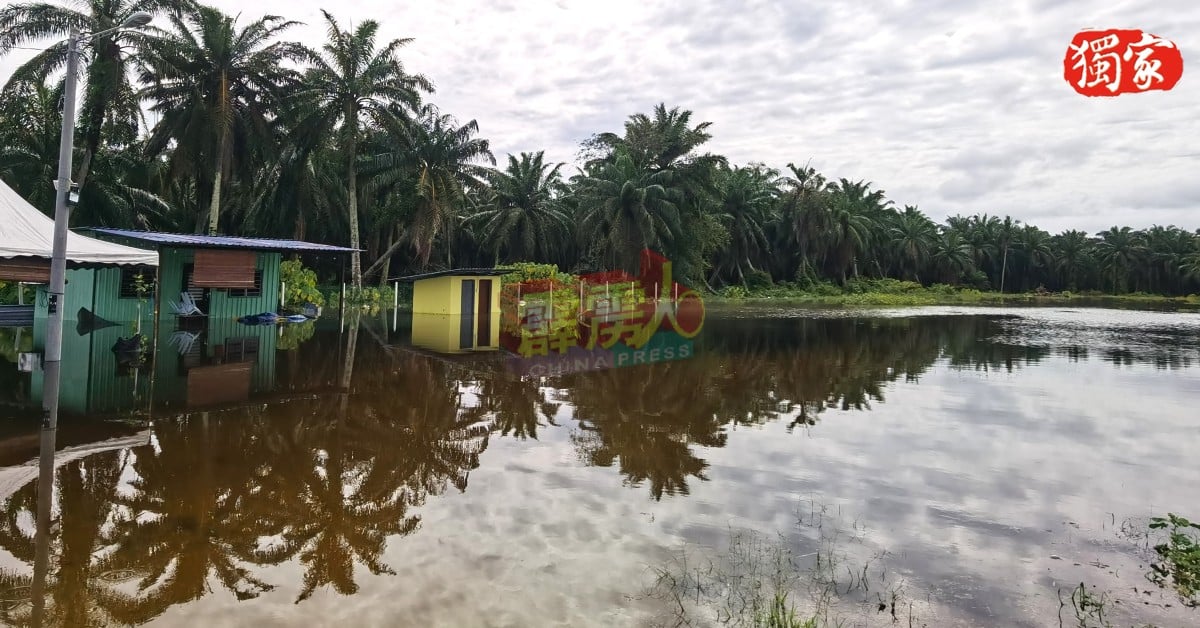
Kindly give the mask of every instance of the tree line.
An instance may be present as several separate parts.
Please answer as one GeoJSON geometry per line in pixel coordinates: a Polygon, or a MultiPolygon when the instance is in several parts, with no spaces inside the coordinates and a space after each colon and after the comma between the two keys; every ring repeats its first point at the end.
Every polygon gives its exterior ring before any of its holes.
{"type": "Polygon", "coordinates": [[[1138,230],[1120,225],[1094,234],[1073,230],[1053,234],[1005,215],[956,216],[936,223],[915,206],[898,206],[868,181],[829,177],[806,165],[775,169],[760,163],[740,165],[707,150],[711,124],[692,121],[692,112],[663,105],[629,117],[620,132],[599,132],[582,143],[574,176],[539,152],[510,155],[499,164],[474,120],[459,120],[432,104],[433,82],[403,66],[401,52],[410,39],[379,40],[379,23],[369,19],[349,29],[325,11],[326,41],[316,48],[286,39],[297,23],[275,15],[249,21],[188,0],[91,0],[67,6],[28,2],[0,9],[0,56],[19,48],[46,46],[11,75],[0,93],[0,177],[40,209],[52,211],[67,33],[72,26],[92,33],[115,26],[136,9],[156,14],[150,26],[97,39],[87,47],[73,180],[82,187],[72,226],[102,226],[304,239],[363,248],[350,262],[355,285],[421,270],[530,261],[582,272],[621,268],[635,272],[640,249],[655,248],[673,260],[677,277],[695,286],[756,288],[784,281],[804,288],[823,283],[847,284],[856,278],[891,278],[1002,291],[1054,290],[1187,294],[1200,291],[1200,232],[1167,225],[1138,230]]]}

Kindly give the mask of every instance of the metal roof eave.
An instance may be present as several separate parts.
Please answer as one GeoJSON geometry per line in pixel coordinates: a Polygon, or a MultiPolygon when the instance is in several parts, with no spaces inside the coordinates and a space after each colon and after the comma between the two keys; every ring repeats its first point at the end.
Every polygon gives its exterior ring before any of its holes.
{"type": "Polygon", "coordinates": [[[389,278],[388,282],[402,282],[407,283],[425,279],[429,279],[447,276],[463,276],[480,277],[501,276],[514,271],[504,269],[490,268],[464,268],[462,269],[450,269],[399,277],[389,278]]]}
{"type": "Polygon", "coordinates": [[[87,230],[97,233],[150,243],[159,246],[170,246],[192,248],[236,249],[266,251],[342,254],[364,251],[360,249],[293,240],[231,236],[214,236],[142,231],[94,227],[87,230]]]}

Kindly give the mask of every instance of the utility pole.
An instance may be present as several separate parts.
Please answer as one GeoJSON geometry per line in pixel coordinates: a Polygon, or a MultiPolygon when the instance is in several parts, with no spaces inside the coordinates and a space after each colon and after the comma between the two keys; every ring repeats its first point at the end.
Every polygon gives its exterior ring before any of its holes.
{"type": "MultiPolygon", "coordinates": [[[[66,279],[66,256],[72,187],[71,176],[78,70],[81,44],[96,37],[129,28],[138,28],[150,23],[152,15],[140,10],[129,16],[120,26],[93,34],[83,35],[78,28],[70,28],[68,40],[55,208],[48,304],[48,323],[43,361],[43,417],[40,436],[38,518],[39,533],[49,524],[53,486],[53,468],[60,395],[62,343],[66,279]]],[[[48,534],[40,533],[37,539],[35,577],[34,603],[34,624],[40,625],[44,608],[44,587],[48,556],[48,534]]]]}

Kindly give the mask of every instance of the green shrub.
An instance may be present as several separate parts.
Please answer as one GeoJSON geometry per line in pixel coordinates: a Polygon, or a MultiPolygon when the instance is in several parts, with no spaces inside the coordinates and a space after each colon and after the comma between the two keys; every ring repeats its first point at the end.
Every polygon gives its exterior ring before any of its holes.
{"type": "MultiPolygon", "coordinates": [[[[347,306],[358,306],[374,308],[383,307],[390,308],[394,301],[394,291],[391,286],[381,287],[368,286],[358,289],[351,286],[346,286],[347,306]]],[[[340,302],[340,287],[330,289],[325,296],[327,304],[331,307],[338,307],[340,302]]]]}
{"type": "Polygon", "coordinates": [[[746,287],[751,291],[760,290],[770,288],[773,284],[770,274],[761,270],[756,270],[749,273],[745,276],[746,287]]]}
{"type": "Polygon", "coordinates": [[[923,287],[919,283],[888,278],[875,279],[863,278],[856,278],[848,281],[846,291],[855,294],[871,293],[894,294],[905,294],[922,291],[923,287]]]}
{"type": "Polygon", "coordinates": [[[990,281],[988,278],[987,274],[979,270],[975,270],[966,277],[964,283],[968,286],[977,290],[986,291],[992,288],[990,281]]]}
{"type": "Polygon", "coordinates": [[[304,267],[299,260],[288,260],[280,263],[280,278],[285,287],[284,302],[286,311],[299,311],[304,304],[309,303],[318,306],[325,306],[325,298],[317,287],[317,277],[314,271],[304,267]]]}
{"type": "Polygon", "coordinates": [[[564,284],[573,285],[576,281],[573,275],[560,271],[556,264],[543,264],[528,262],[518,262],[512,264],[497,266],[497,269],[509,271],[501,277],[502,284],[516,283],[533,280],[554,279],[564,284]]]}
{"type": "Polygon", "coordinates": [[[952,295],[958,293],[959,289],[951,285],[938,283],[940,284],[933,284],[926,289],[929,291],[941,295],[952,295]]]}
{"type": "Polygon", "coordinates": [[[748,291],[743,287],[739,285],[731,285],[733,286],[728,286],[721,290],[721,296],[733,300],[739,300],[747,298],[749,295],[748,291]]]}

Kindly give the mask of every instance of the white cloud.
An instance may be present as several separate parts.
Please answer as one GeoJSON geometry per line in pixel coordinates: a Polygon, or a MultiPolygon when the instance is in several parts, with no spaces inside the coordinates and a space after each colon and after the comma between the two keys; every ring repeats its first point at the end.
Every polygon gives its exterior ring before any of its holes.
{"type": "MultiPolygon", "coordinates": [[[[410,70],[425,73],[438,87],[431,100],[460,119],[476,118],[497,153],[544,150],[552,160],[574,161],[578,143],[594,132],[620,130],[623,120],[660,102],[693,110],[696,120],[713,121],[711,149],[739,163],[762,161],[775,166],[810,161],[829,176],[871,180],[899,205],[916,204],[936,219],[958,213],[1010,214],[1052,230],[1079,228],[1094,231],[1118,222],[1138,226],[1172,223],[1193,228],[1199,224],[1200,191],[1192,184],[1197,160],[1191,138],[1200,137],[1200,120],[1193,114],[1200,97],[1200,84],[1187,74],[1173,91],[1094,100],[1077,95],[1062,79],[1062,59],[1072,34],[1086,27],[1141,28],[1175,40],[1187,62],[1200,46],[1200,5],[1184,0],[1147,3],[1091,0],[965,3],[942,0],[876,0],[848,5],[790,2],[616,0],[604,3],[568,0],[550,3],[450,0],[436,3],[357,2],[350,6],[326,5],[344,24],[377,18],[383,37],[415,37],[403,55],[410,70]]],[[[321,2],[267,0],[244,12],[244,20],[272,12],[308,23],[292,36],[315,46],[324,38],[321,2]]],[[[244,11],[242,3],[220,0],[211,3],[229,12],[244,11]]],[[[0,62],[0,75],[7,75],[19,54],[0,62]]]]}

